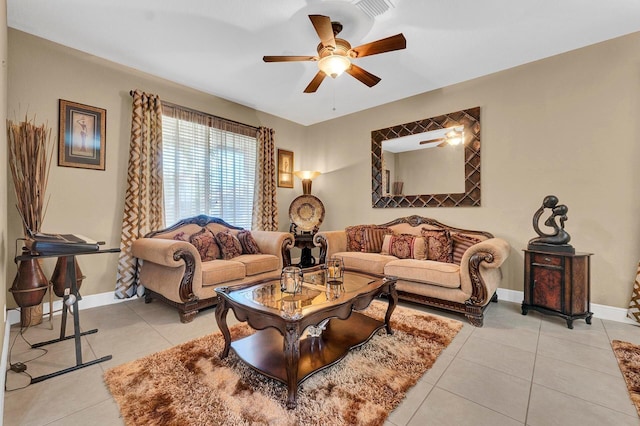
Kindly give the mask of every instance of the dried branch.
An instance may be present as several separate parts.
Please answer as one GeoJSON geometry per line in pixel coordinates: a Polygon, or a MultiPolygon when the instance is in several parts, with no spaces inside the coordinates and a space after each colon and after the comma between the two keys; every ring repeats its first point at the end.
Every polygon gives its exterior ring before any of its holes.
{"type": "Polygon", "coordinates": [[[30,120],[25,116],[24,121],[16,123],[7,119],[7,132],[9,147],[9,163],[14,185],[17,201],[17,208],[24,221],[23,225],[25,234],[28,235],[27,228],[34,232],[39,232],[46,212],[45,195],[53,156],[54,146],[51,140],[51,129],[45,125],[35,126],[34,120],[30,120]]]}

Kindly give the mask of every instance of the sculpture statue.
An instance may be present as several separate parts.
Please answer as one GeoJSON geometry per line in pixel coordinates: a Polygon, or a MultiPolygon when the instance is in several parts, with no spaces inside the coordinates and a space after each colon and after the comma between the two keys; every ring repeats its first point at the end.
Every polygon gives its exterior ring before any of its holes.
{"type": "Polygon", "coordinates": [[[562,204],[558,206],[558,198],[552,194],[544,198],[542,206],[536,211],[533,217],[533,228],[539,236],[529,240],[528,249],[566,252],[575,253],[575,249],[569,244],[571,238],[568,232],[564,228],[565,223],[568,219],[567,215],[568,207],[562,204]],[[551,209],[551,215],[545,220],[544,225],[553,229],[553,233],[547,233],[541,230],[539,226],[539,222],[546,209],[551,209]],[[559,225],[556,220],[559,219],[559,225]]]}

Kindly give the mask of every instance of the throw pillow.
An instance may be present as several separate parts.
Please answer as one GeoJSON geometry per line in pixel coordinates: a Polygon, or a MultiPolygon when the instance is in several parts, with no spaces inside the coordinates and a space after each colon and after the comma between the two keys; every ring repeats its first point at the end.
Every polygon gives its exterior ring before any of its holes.
{"type": "Polygon", "coordinates": [[[238,232],[237,237],[240,242],[242,249],[242,254],[259,254],[261,253],[257,243],[253,237],[250,231],[246,230],[238,232]]]}
{"type": "Polygon", "coordinates": [[[363,227],[366,225],[357,225],[353,226],[349,226],[345,228],[346,235],[347,239],[347,251],[362,251],[363,235],[363,227]]]}
{"type": "Polygon", "coordinates": [[[208,229],[204,228],[203,229],[189,238],[190,243],[195,246],[200,255],[202,261],[208,261],[220,258],[220,249],[213,234],[208,229]]]}
{"type": "Polygon", "coordinates": [[[394,256],[400,259],[409,259],[426,260],[427,246],[425,238],[419,236],[408,234],[386,234],[384,238],[381,250],[381,254],[394,256]]]}
{"type": "Polygon", "coordinates": [[[426,239],[428,248],[427,253],[427,259],[442,262],[453,263],[453,245],[449,230],[444,229],[440,230],[430,230],[423,227],[421,231],[423,237],[426,239]]]}
{"type": "Polygon", "coordinates": [[[451,235],[453,243],[453,263],[460,264],[463,256],[467,249],[473,245],[480,242],[481,240],[477,238],[468,235],[457,233],[451,235]]]}
{"type": "Polygon", "coordinates": [[[391,229],[387,227],[373,226],[363,228],[363,242],[361,250],[362,252],[371,253],[380,253],[382,249],[382,245],[384,240],[385,235],[394,233],[391,229]]]}
{"type": "Polygon", "coordinates": [[[220,245],[220,248],[222,252],[222,259],[228,260],[238,256],[242,254],[242,247],[240,242],[237,237],[229,232],[221,232],[216,233],[216,237],[220,245]]]}

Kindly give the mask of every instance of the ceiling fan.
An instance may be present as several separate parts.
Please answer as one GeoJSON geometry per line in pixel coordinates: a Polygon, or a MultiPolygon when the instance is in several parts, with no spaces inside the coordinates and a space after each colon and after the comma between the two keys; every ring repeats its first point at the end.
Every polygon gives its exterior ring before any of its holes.
{"type": "Polygon", "coordinates": [[[438,137],[431,139],[426,140],[419,142],[419,145],[432,144],[439,142],[435,147],[456,146],[463,142],[464,135],[463,131],[464,127],[462,126],[456,126],[454,127],[446,128],[441,130],[446,132],[443,137],[438,137]]]}
{"type": "Polygon", "coordinates": [[[321,41],[317,48],[318,56],[263,56],[263,62],[318,61],[319,71],[305,89],[303,93],[312,93],[316,91],[324,79],[328,75],[335,78],[344,72],[346,72],[369,87],[376,85],[381,79],[352,63],[352,59],[398,50],[406,48],[406,40],[402,33],[352,48],[348,41],[336,37],[342,29],[342,25],[338,22],[332,22],[328,16],[318,15],[308,15],[321,41]]]}

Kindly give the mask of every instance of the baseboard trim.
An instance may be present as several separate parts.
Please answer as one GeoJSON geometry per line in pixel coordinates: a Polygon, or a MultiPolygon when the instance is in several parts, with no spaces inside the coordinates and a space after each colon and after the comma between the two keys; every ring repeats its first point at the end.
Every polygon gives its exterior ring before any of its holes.
{"type": "MultiPolygon", "coordinates": [[[[79,303],[80,310],[120,303],[130,299],[116,299],[114,292],[107,292],[87,296],[83,296],[79,303]]],[[[20,314],[19,309],[15,308],[8,311],[7,322],[8,324],[12,325],[20,322],[20,314]]],[[[61,314],[62,306],[62,300],[60,299],[53,302],[53,310],[55,316],[61,314]]],[[[49,308],[48,297],[43,298],[43,321],[46,320],[44,316],[49,314],[49,308]]]]}
{"type": "MultiPolygon", "coordinates": [[[[0,372],[7,372],[8,353],[10,337],[10,328],[11,324],[7,320],[5,323],[5,330],[3,342],[2,347],[2,356],[0,360],[0,372]]],[[[0,424],[2,424],[2,420],[4,417],[4,407],[6,379],[6,373],[2,375],[0,394],[0,424]]]]}
{"type": "MultiPolygon", "coordinates": [[[[627,309],[610,306],[591,303],[590,308],[596,318],[637,325],[639,324],[627,317],[627,309]]],[[[522,303],[524,296],[523,291],[519,291],[499,288],[497,291],[499,299],[516,303],[522,303]]]]}
{"type": "MultiPolygon", "coordinates": [[[[637,323],[627,317],[627,309],[592,303],[591,310],[597,318],[638,325],[637,323]]],[[[119,303],[126,301],[131,299],[117,299],[112,291],[88,296],[83,296],[80,303],[81,309],[85,309],[119,303]]],[[[497,292],[499,299],[516,303],[522,303],[525,294],[521,291],[498,288],[497,292]]],[[[8,311],[7,324],[12,325],[20,321],[20,312],[16,309],[12,309],[8,311]]],[[[62,300],[56,300],[53,304],[54,315],[59,315],[62,308],[62,300]]],[[[43,316],[48,315],[49,309],[49,303],[43,303],[43,316]]]]}

